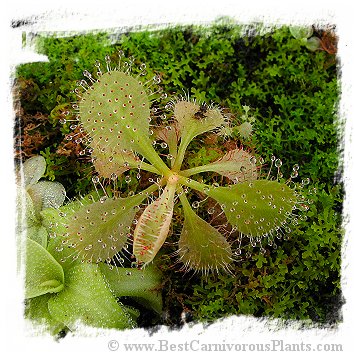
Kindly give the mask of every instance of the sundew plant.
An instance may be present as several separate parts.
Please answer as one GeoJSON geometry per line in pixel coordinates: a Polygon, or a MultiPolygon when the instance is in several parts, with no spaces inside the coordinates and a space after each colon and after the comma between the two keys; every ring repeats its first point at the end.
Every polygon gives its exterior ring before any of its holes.
{"type": "MultiPolygon", "coordinates": [[[[312,140],[325,150],[337,147],[324,145],[326,138],[316,136],[320,126],[316,119],[298,136],[300,124],[310,112],[303,113],[298,100],[312,107],[314,119],[334,109],[335,99],[316,108],[304,92],[286,97],[281,86],[290,87],[293,81],[313,91],[312,100],[316,101],[319,91],[307,84],[303,72],[315,61],[318,67],[310,78],[325,83],[322,90],[334,94],[336,84],[329,73],[334,55],[323,49],[326,32],[283,28],[264,36],[268,40],[263,44],[263,36],[243,37],[239,27],[217,25],[211,29],[215,37],[207,37],[197,29],[164,30],[161,35],[139,32],[124,36],[113,46],[79,37],[73,43],[43,37],[41,41],[56,67],[67,78],[70,71],[76,72],[52,99],[49,89],[44,97],[31,76],[45,76],[49,68],[31,74],[21,67],[18,77],[23,80],[22,98],[29,91],[37,91],[38,102],[44,111],[50,109],[48,121],[61,141],[51,147],[39,144],[40,150],[22,152],[30,158],[22,168],[25,183],[27,213],[20,217],[27,244],[26,265],[27,316],[35,320],[45,320],[53,333],[75,329],[77,320],[96,327],[127,328],[161,322],[163,316],[187,311],[198,320],[212,320],[225,314],[245,313],[295,317],[297,307],[304,318],[309,318],[310,296],[290,301],[290,295],[307,290],[307,281],[335,279],[329,297],[337,294],[339,224],[335,201],[340,203],[339,188],[333,187],[330,195],[322,177],[336,170],[334,151],[327,154],[328,166],[319,166],[323,153],[317,150],[311,156],[312,140]],[[63,58],[56,42],[67,48],[74,47],[73,57],[63,58]],[[323,266],[321,273],[305,273],[316,261],[323,266]],[[140,312],[150,310],[150,322],[140,320],[140,312]],[[85,57],[90,41],[94,42],[90,61],[85,57]],[[268,54],[256,58],[263,45],[268,54]],[[299,59],[285,63],[285,54],[299,59]],[[304,146],[296,154],[290,153],[296,145],[304,146]],[[225,70],[231,79],[222,80],[225,70]],[[259,77],[259,87],[251,80],[259,77]],[[282,129],[290,134],[282,139],[282,129]],[[305,45],[312,34],[311,46],[305,45]],[[72,177],[69,168],[80,178],[72,177]]],[[[323,135],[333,134],[334,125],[330,122],[323,126],[323,135]]],[[[54,88],[65,79],[49,75],[54,88]]],[[[171,316],[164,322],[176,323],[180,318],[171,316]]]]}
{"type": "MultiPolygon", "coordinates": [[[[178,245],[177,254],[185,269],[192,269],[206,273],[221,269],[227,270],[233,259],[233,250],[227,238],[234,232],[239,232],[239,245],[234,254],[241,255],[240,244],[244,236],[252,243],[272,242],[291,231],[290,226],[296,225],[300,216],[294,211],[309,209],[296,185],[290,185],[291,179],[297,177],[299,166],[295,165],[289,180],[279,181],[282,159],[270,158],[278,171],[276,177],[260,173],[263,160],[253,155],[245,149],[238,147],[230,150],[213,162],[202,166],[182,168],[186,151],[191,142],[202,134],[213,131],[219,135],[226,135],[233,130],[229,118],[218,105],[202,103],[185,96],[170,100],[158,111],[163,118],[158,124],[151,109],[151,102],[158,99],[169,99],[160,87],[154,88],[161,81],[158,75],[145,80],[145,63],[140,65],[138,73],[134,73],[133,59],[123,59],[120,51],[117,68],[111,61],[110,57],[106,55],[104,64],[97,62],[95,76],[86,69],[83,73],[87,79],[80,80],[74,91],[80,99],[73,105],[76,124],[85,132],[84,140],[97,174],[92,179],[98,189],[103,179],[115,181],[120,174],[132,169],[148,171],[157,175],[156,181],[144,191],[129,197],[111,197],[104,195],[97,201],[68,216],[62,242],[63,246],[72,248],[73,252],[68,259],[79,259],[83,262],[94,263],[110,260],[125,247],[128,241],[131,224],[141,204],[158,189],[159,195],[148,203],[139,217],[133,233],[133,254],[138,266],[150,264],[167,238],[173,217],[174,207],[179,198],[183,208],[184,222],[178,245]],[[196,190],[213,199],[220,207],[227,220],[224,234],[196,214],[193,208],[197,208],[200,202],[194,201],[191,206],[186,196],[190,189],[196,190]],[[230,179],[229,185],[218,187],[193,180],[193,175],[211,171],[230,179]],[[165,163],[154,147],[157,143],[163,148],[168,148],[165,163]]],[[[237,129],[242,136],[249,136],[252,130],[242,126],[237,129]]],[[[310,179],[302,181],[303,185],[310,179]]]]}

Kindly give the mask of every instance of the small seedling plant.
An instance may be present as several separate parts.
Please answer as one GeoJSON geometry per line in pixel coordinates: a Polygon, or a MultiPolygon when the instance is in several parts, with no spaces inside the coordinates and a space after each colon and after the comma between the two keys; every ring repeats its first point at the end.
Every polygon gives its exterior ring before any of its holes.
{"type": "MultiPolygon", "coordinates": [[[[299,185],[292,181],[298,174],[299,166],[295,165],[289,179],[284,179],[281,172],[282,160],[272,157],[269,169],[265,169],[264,160],[249,149],[236,145],[216,160],[198,167],[188,167],[185,158],[191,143],[210,132],[222,137],[236,131],[241,138],[251,137],[253,129],[252,120],[245,120],[237,126],[229,113],[215,104],[200,103],[187,95],[170,98],[160,86],[161,79],[159,75],[146,79],[146,64],[135,65],[133,58],[126,58],[120,50],[115,65],[108,55],[103,62],[95,62],[95,74],[85,70],[74,91],[78,98],[62,123],[72,120],[71,127],[76,130],[68,139],[82,142],[85,147],[82,153],[91,157],[95,172],[92,178],[98,196],[76,209],[61,212],[62,222],[56,250],[61,252],[63,261],[94,264],[105,262],[109,264],[115,259],[123,262],[128,251],[137,267],[144,267],[152,262],[168,237],[174,217],[174,206],[182,207],[183,223],[175,254],[182,270],[187,271],[191,270],[204,274],[225,270],[230,272],[232,263],[242,255],[242,241],[246,239],[253,245],[270,244],[291,232],[291,226],[296,224],[308,207],[300,191],[303,185],[308,183],[308,178],[299,185]],[[136,194],[109,193],[104,189],[108,182],[112,188],[128,170],[136,170],[136,178],[141,178],[144,170],[154,175],[156,179],[150,178],[150,186],[136,194]],[[223,227],[215,226],[195,213],[201,202],[189,202],[193,191],[213,202],[225,219],[223,227]],[[226,178],[225,185],[203,182],[203,175],[207,172],[226,178]]],[[[213,208],[207,213],[212,214],[213,208]]]]}

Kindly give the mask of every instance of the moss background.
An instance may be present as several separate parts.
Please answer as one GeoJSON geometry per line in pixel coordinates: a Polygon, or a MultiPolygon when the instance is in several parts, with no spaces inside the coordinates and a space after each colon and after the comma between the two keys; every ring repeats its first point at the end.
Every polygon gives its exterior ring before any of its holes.
{"type": "MultiPolygon", "coordinates": [[[[287,26],[260,32],[261,26],[241,27],[226,20],[203,28],[195,26],[177,27],[156,31],[146,30],[122,34],[104,33],[91,33],[69,37],[34,35],[39,52],[48,56],[49,62],[25,64],[17,68],[15,87],[16,98],[19,102],[15,132],[15,161],[22,161],[36,154],[42,154],[47,162],[46,179],[59,181],[64,185],[70,198],[93,189],[90,178],[92,169],[88,159],[80,155],[82,144],[64,139],[71,132],[70,123],[60,124],[65,112],[76,99],[71,92],[85,69],[91,71],[96,60],[104,61],[105,54],[110,54],[114,63],[118,60],[117,53],[119,49],[136,58],[137,65],[144,62],[147,66],[148,76],[158,72],[163,79],[164,91],[170,95],[183,94],[184,90],[200,100],[212,101],[231,109],[237,123],[245,105],[250,106],[256,120],[254,140],[248,143],[266,160],[273,154],[283,160],[283,172],[288,176],[294,164],[300,164],[300,175],[311,179],[311,188],[317,188],[317,194],[313,194],[307,221],[300,223],[287,240],[282,241],[275,247],[266,246],[264,254],[248,246],[250,256],[234,264],[233,269],[235,276],[224,274],[205,278],[171,269],[174,259],[163,255],[159,263],[164,275],[163,290],[166,314],[162,320],[153,322],[177,326],[181,321],[181,313],[186,319],[209,321],[233,314],[248,314],[293,319],[307,319],[324,324],[330,324],[342,320],[339,311],[342,301],[340,282],[341,233],[343,189],[340,181],[341,165],[338,144],[340,127],[337,123],[337,106],[340,94],[336,50],[336,39],[329,29],[315,29],[314,35],[321,38],[322,49],[312,53],[291,35],[287,26]]],[[[198,165],[215,159],[222,146],[228,145],[207,137],[202,145],[198,142],[190,150],[189,162],[198,165]]],[[[181,223],[177,218],[170,241],[175,242],[181,223]]],[[[142,325],[151,326],[149,312],[143,319],[142,325]]],[[[139,182],[132,180],[129,190],[137,190],[139,182]]],[[[164,249],[168,254],[171,249],[168,243],[164,249]]],[[[120,187],[128,189],[123,179],[120,187]]]]}

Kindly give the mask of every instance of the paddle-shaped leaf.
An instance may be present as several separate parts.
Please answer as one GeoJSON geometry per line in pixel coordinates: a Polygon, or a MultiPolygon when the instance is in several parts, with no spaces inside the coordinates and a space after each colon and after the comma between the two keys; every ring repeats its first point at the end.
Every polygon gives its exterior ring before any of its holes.
{"type": "MultiPolygon", "coordinates": [[[[101,75],[99,79],[90,85],[88,89],[81,95],[81,99],[78,104],[79,112],[79,118],[84,129],[90,137],[90,147],[95,150],[102,169],[107,165],[110,167],[114,161],[120,162],[123,152],[130,153],[134,151],[147,158],[152,164],[154,163],[158,169],[165,170],[166,166],[153,148],[149,134],[150,103],[149,98],[145,90],[144,85],[135,78],[128,74],[118,70],[113,70],[101,75]]],[[[119,171],[114,173],[118,175],[119,171]]]]}
{"type": "Polygon", "coordinates": [[[63,289],[64,285],[64,273],[62,267],[51,255],[48,251],[39,244],[31,239],[26,239],[26,264],[25,287],[25,294],[26,298],[30,298],[49,293],[57,292],[63,289]]]}
{"type": "Polygon", "coordinates": [[[138,205],[146,198],[143,194],[125,198],[104,198],[89,205],[85,205],[67,218],[66,231],[63,236],[62,245],[69,247],[73,250],[72,259],[78,259],[83,262],[100,262],[111,258],[117,253],[122,250],[127,242],[129,232],[135,215],[138,210],[138,205]]]}
{"type": "Polygon", "coordinates": [[[98,175],[104,178],[109,178],[111,179],[120,176],[124,172],[130,169],[139,167],[140,159],[132,152],[124,152],[113,147],[109,147],[102,149],[99,144],[93,151],[92,155],[94,163],[95,169],[97,171],[98,175]]]}
{"type": "Polygon", "coordinates": [[[23,172],[24,180],[23,185],[26,187],[30,186],[37,183],[44,174],[46,169],[46,163],[45,158],[39,155],[37,155],[30,158],[24,162],[22,168],[23,168],[23,172]]]}
{"type": "Polygon", "coordinates": [[[215,199],[221,206],[230,224],[234,226],[240,232],[246,235],[255,237],[267,234],[277,229],[285,223],[287,219],[291,214],[297,201],[297,196],[296,192],[285,184],[276,181],[260,180],[256,180],[251,182],[244,182],[228,187],[222,187],[212,188],[206,193],[211,197],[215,199]]]}
{"type": "Polygon", "coordinates": [[[49,312],[48,307],[48,302],[52,295],[50,294],[46,294],[34,298],[28,299],[25,306],[25,317],[38,324],[41,328],[43,330],[52,334],[53,335],[57,334],[65,328],[64,324],[55,320],[49,312]]]}
{"type": "Polygon", "coordinates": [[[62,323],[71,329],[74,329],[77,322],[79,321],[87,325],[100,328],[116,328],[121,329],[133,327],[135,324],[131,317],[122,304],[118,303],[110,291],[105,282],[97,265],[91,264],[80,264],[66,272],[66,276],[65,289],[61,292],[49,300],[48,304],[49,312],[54,319],[62,323]]]}
{"type": "Polygon", "coordinates": [[[174,116],[177,122],[179,130],[181,133],[181,137],[187,136],[191,139],[203,133],[217,128],[221,126],[225,123],[225,118],[219,109],[210,107],[205,104],[200,106],[196,103],[184,100],[176,102],[174,109],[174,116]]]}
{"type": "Polygon", "coordinates": [[[179,254],[180,260],[184,265],[185,269],[193,269],[201,272],[205,274],[211,271],[217,271],[220,269],[227,269],[229,264],[232,262],[232,252],[231,247],[224,236],[216,229],[197,215],[192,209],[184,194],[180,196],[183,207],[185,220],[179,241],[179,254]]]}
{"type": "Polygon", "coordinates": [[[169,180],[163,192],[159,198],[147,206],[139,219],[134,232],[133,253],[136,258],[138,263],[142,263],[147,264],[152,261],[159,250],[165,241],[169,232],[169,229],[173,214],[174,200],[174,196],[177,182],[173,179],[169,180]]]}
{"type": "Polygon", "coordinates": [[[31,186],[26,189],[33,201],[36,212],[40,212],[43,209],[51,207],[56,208],[60,207],[64,203],[66,193],[65,189],[61,183],[42,180],[31,186]]]}
{"type": "Polygon", "coordinates": [[[202,172],[211,171],[216,172],[223,176],[227,177],[232,180],[236,182],[242,182],[247,181],[256,180],[258,176],[258,169],[256,164],[257,160],[253,155],[247,152],[242,149],[236,149],[228,152],[221,158],[216,161],[206,165],[200,166],[184,171],[185,175],[190,175],[202,172]]]}
{"type": "Polygon", "coordinates": [[[133,268],[126,268],[116,267],[113,269],[106,264],[100,262],[99,266],[104,277],[110,289],[114,296],[119,297],[128,296],[133,298],[143,305],[150,309],[152,309],[159,313],[162,313],[162,298],[160,286],[162,277],[160,271],[154,265],[150,265],[140,270],[133,268]]]}

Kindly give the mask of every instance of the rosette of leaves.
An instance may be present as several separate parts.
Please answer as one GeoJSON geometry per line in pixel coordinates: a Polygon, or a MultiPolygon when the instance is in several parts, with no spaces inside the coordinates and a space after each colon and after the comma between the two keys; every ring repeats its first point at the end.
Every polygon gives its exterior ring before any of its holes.
{"type": "MultiPolygon", "coordinates": [[[[194,139],[208,132],[224,133],[230,125],[228,118],[217,105],[209,105],[182,97],[171,101],[160,108],[160,113],[172,111],[169,121],[160,124],[154,121],[156,108],[151,105],[162,91],[152,89],[152,84],[161,82],[158,76],[146,81],[141,65],[141,72],[133,74],[133,61],[126,61],[124,66],[112,67],[110,58],[106,57],[106,73],[100,63],[96,63],[97,73],[84,72],[86,79],[75,91],[80,100],[74,106],[77,119],[86,136],[97,175],[93,178],[97,183],[101,180],[116,180],[119,175],[130,169],[145,170],[160,176],[157,183],[152,184],[148,189],[135,195],[122,198],[104,197],[68,216],[61,238],[63,247],[70,249],[69,260],[79,260],[83,263],[109,261],[123,250],[129,239],[133,219],[138,212],[141,204],[157,190],[160,194],[147,202],[135,225],[133,235],[133,254],[138,264],[145,266],[153,261],[168,236],[178,196],[181,200],[185,220],[179,242],[178,256],[185,268],[206,273],[228,268],[233,261],[233,250],[226,236],[195,213],[183,191],[189,189],[196,190],[216,201],[220,206],[232,229],[251,239],[269,239],[287,227],[294,210],[298,209],[300,201],[296,190],[283,183],[263,177],[257,164],[257,159],[247,150],[236,148],[226,153],[214,162],[198,167],[183,168],[185,155],[190,144],[194,139]],[[213,172],[228,178],[234,184],[224,187],[217,187],[192,180],[192,176],[204,172],[213,172]],[[165,160],[155,149],[156,140],[163,140],[164,147],[170,151],[165,160]]],[[[124,61],[120,56],[120,64],[124,61]]]]}
{"type": "Polygon", "coordinates": [[[311,36],[313,35],[313,30],[312,26],[308,27],[292,26],[294,27],[290,27],[290,32],[295,39],[300,43],[300,45],[304,46],[311,51],[315,51],[321,48],[320,44],[321,42],[319,38],[315,36],[311,36]]]}

